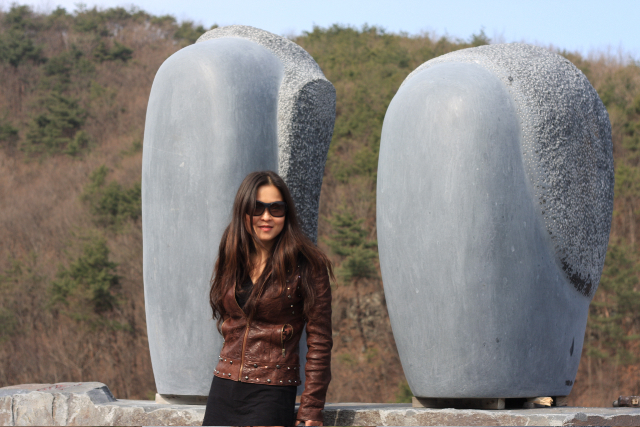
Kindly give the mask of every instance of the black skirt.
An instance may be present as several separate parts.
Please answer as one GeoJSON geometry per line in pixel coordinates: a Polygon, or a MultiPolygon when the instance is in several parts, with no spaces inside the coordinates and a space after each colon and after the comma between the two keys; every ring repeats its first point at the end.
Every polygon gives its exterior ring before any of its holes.
{"type": "Polygon", "coordinates": [[[248,383],[219,378],[214,376],[207,402],[203,425],[216,426],[243,426],[254,425],[271,426],[275,425],[284,426],[292,426],[296,423],[294,416],[296,393],[296,386],[276,386],[248,383]]]}

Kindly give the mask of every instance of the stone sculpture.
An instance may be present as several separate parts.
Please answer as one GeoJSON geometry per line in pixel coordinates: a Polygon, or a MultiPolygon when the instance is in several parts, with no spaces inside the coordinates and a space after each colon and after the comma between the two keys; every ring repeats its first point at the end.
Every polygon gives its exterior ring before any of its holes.
{"type": "Polygon", "coordinates": [[[293,42],[262,30],[244,26],[229,26],[210,31],[202,35],[195,44],[178,51],[164,62],[156,74],[149,99],[144,138],[142,185],[143,248],[145,302],[150,350],[158,393],[162,395],[206,396],[223,339],[216,330],[208,302],[209,282],[222,233],[229,221],[234,196],[243,178],[250,172],[258,170],[274,170],[282,176],[290,188],[304,230],[312,239],[316,239],[318,206],[325,162],[335,119],[335,89],[309,54],[293,42]]]}
{"type": "Polygon", "coordinates": [[[589,305],[600,280],[611,224],[614,179],[610,121],[604,106],[585,76],[569,61],[547,50],[524,44],[500,44],[460,50],[426,62],[407,77],[390,104],[383,124],[377,181],[377,222],[381,270],[392,327],[406,377],[415,396],[430,398],[509,398],[569,395],[580,359],[589,305]]]}

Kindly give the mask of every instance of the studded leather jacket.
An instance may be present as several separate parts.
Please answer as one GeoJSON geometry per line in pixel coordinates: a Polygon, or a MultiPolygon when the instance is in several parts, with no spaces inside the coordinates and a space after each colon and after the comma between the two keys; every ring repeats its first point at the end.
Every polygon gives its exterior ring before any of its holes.
{"type": "Polygon", "coordinates": [[[237,303],[234,289],[230,289],[223,302],[227,314],[221,327],[224,342],[214,374],[215,376],[236,381],[277,386],[300,386],[299,340],[306,323],[308,353],[305,368],[305,385],[296,419],[321,421],[327,389],[331,378],[330,362],[332,345],[331,308],[331,290],[328,276],[326,272],[321,276],[315,277],[312,283],[316,286],[316,301],[312,310],[307,317],[303,316],[303,299],[301,288],[300,277],[296,276],[285,284],[285,292],[280,295],[279,286],[269,286],[259,298],[254,316],[250,321],[237,303]]]}

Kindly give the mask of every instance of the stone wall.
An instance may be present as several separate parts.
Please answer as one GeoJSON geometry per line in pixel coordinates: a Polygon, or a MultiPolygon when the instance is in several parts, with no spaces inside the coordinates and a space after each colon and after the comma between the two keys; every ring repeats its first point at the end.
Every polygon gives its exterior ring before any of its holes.
{"type": "MultiPolygon", "coordinates": [[[[205,405],[166,405],[148,401],[116,400],[106,385],[96,382],[84,383],[32,384],[0,388],[0,426],[33,425],[201,425],[205,409],[205,405]]],[[[521,410],[466,410],[414,408],[409,404],[336,403],[326,405],[324,413],[324,424],[340,426],[357,425],[361,426],[432,425],[505,425],[513,426],[528,425],[552,426],[571,425],[608,425],[625,426],[640,425],[640,408],[574,408],[568,407],[521,410]]]]}

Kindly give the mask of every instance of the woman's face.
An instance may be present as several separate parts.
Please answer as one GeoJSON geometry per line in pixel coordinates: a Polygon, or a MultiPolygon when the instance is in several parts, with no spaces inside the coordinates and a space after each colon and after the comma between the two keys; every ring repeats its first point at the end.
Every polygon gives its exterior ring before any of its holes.
{"type": "MultiPolygon", "coordinates": [[[[254,216],[246,215],[245,218],[247,225],[251,224],[258,240],[269,250],[274,243],[274,239],[280,234],[283,229],[285,221],[285,216],[279,217],[272,216],[269,209],[265,209],[261,216],[254,216]]],[[[257,201],[264,203],[282,202],[283,200],[281,193],[274,185],[269,184],[258,187],[256,198],[257,201]]]]}

